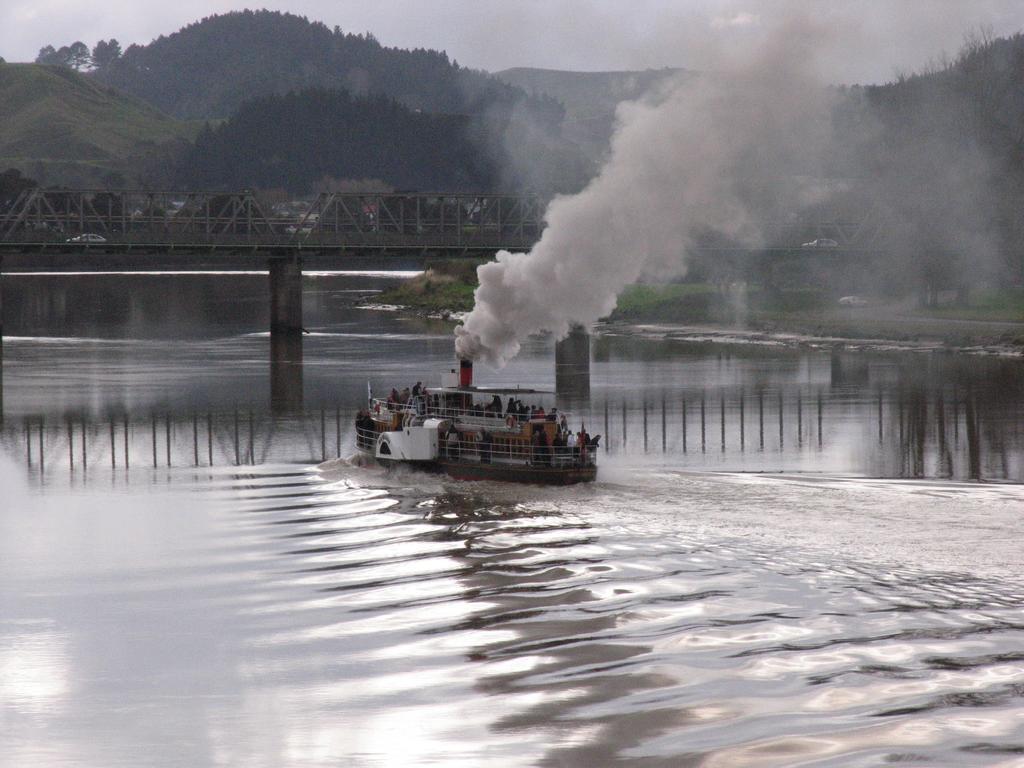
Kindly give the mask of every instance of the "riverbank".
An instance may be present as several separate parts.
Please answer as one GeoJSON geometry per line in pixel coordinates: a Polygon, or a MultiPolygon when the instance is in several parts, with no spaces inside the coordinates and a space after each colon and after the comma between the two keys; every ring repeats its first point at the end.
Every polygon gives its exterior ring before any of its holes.
{"type": "Polygon", "coordinates": [[[422,273],[364,300],[361,304],[367,308],[397,310],[430,317],[457,317],[473,308],[473,294],[477,286],[476,269],[484,261],[475,259],[443,260],[439,259],[426,261],[422,273]]]}
{"type": "MultiPolygon", "coordinates": [[[[733,289],[726,291],[707,283],[674,284],[629,286],[619,297],[617,308],[605,321],[608,328],[630,328],[687,335],[742,338],[748,341],[794,339],[850,346],[891,342],[906,346],[958,349],[987,349],[1024,353],[1024,289],[973,292],[965,306],[947,305],[922,309],[912,301],[884,301],[859,298],[844,306],[826,292],[806,289],[768,292],[755,289],[733,289]]],[[[456,318],[472,309],[476,263],[464,261],[439,261],[427,266],[425,273],[371,298],[374,305],[426,316],[456,318]]]]}

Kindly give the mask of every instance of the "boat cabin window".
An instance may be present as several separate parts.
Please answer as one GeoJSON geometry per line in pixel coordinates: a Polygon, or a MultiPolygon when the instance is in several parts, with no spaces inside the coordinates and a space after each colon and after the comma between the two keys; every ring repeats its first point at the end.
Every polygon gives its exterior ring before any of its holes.
{"type": "Polygon", "coordinates": [[[381,455],[391,455],[392,453],[390,446],[388,442],[382,442],[379,449],[381,455]]]}

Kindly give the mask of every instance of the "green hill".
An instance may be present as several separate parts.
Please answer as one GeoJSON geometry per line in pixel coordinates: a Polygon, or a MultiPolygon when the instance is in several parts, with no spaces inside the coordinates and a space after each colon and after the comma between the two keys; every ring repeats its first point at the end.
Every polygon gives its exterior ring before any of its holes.
{"type": "Polygon", "coordinates": [[[194,126],[171,119],[153,108],[67,68],[32,64],[0,64],[0,168],[15,167],[44,184],[84,185],[126,183],[156,156],[183,139],[191,139],[197,131],[194,126]]]}

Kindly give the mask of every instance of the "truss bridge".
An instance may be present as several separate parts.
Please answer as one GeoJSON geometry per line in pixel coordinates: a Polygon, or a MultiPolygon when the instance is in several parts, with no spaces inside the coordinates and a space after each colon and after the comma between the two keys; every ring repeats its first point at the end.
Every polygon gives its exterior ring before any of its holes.
{"type": "MultiPolygon", "coordinates": [[[[87,189],[69,190],[27,190],[5,209],[0,209],[0,249],[8,251],[118,252],[217,251],[263,250],[280,253],[297,252],[378,255],[387,253],[486,256],[501,250],[526,251],[539,239],[544,227],[545,199],[533,194],[374,193],[321,193],[311,200],[270,206],[251,192],[189,192],[87,189]]],[[[712,238],[699,244],[699,251],[731,257],[768,256],[781,252],[814,255],[871,253],[886,250],[887,221],[875,210],[851,220],[762,222],[764,242],[760,247],[740,246],[712,238]]]]}

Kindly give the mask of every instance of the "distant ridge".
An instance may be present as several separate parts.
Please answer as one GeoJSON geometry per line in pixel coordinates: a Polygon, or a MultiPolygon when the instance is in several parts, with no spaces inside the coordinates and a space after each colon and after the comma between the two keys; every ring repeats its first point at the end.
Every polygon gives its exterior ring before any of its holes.
{"type": "Polygon", "coordinates": [[[562,116],[557,104],[528,98],[524,92],[481,71],[461,67],[442,51],[421,48],[409,50],[384,46],[369,34],[352,34],[294,14],[263,10],[244,10],[210,16],[143,46],[133,45],[108,66],[94,72],[93,77],[181,119],[223,119],[249,99],[315,88],[346,90],[354,96],[385,95],[414,110],[451,114],[478,114],[497,105],[510,109],[522,101],[537,117],[557,126],[562,116]]]}

